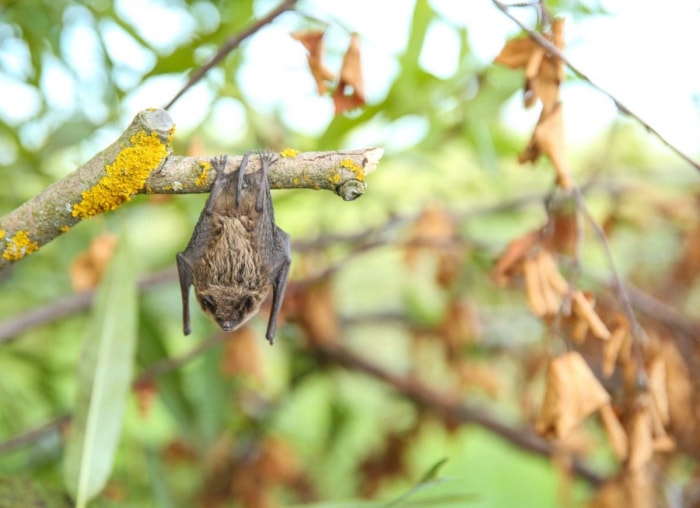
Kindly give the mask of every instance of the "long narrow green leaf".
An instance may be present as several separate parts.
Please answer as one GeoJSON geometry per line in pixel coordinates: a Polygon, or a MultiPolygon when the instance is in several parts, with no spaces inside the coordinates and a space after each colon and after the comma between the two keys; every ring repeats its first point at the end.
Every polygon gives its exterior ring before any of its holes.
{"type": "Polygon", "coordinates": [[[64,468],[64,479],[67,489],[75,499],[77,508],[82,508],[102,490],[111,472],[121,430],[126,400],[132,376],[136,339],[137,291],[125,240],[122,239],[98,290],[90,324],[78,367],[78,386],[71,430],[66,449],[64,468]]]}

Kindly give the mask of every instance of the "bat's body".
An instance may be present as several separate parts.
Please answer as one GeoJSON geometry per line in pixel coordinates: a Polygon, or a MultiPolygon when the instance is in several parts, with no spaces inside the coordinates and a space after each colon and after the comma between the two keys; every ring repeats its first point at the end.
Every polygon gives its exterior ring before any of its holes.
{"type": "Polygon", "coordinates": [[[187,248],[176,256],[182,296],[184,334],[190,334],[189,287],[194,286],[196,296],[204,312],[208,314],[226,331],[234,330],[256,313],[272,286],[273,293],[271,310],[266,335],[269,342],[273,343],[277,319],[284,296],[290,261],[290,247],[289,236],[276,226],[268,179],[268,170],[273,161],[271,154],[263,153],[261,157],[262,170],[253,174],[245,175],[249,154],[245,155],[238,170],[225,174],[226,156],[212,159],[212,165],[217,172],[216,179],[187,248]]]}

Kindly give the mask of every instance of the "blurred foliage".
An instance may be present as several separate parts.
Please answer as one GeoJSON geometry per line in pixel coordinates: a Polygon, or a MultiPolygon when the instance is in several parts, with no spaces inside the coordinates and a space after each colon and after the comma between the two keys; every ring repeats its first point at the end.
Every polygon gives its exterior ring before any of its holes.
{"type": "MultiPolygon", "coordinates": [[[[192,118],[173,140],[178,153],[242,152],[252,147],[334,150],[360,141],[388,145],[378,171],[368,176],[368,191],[359,201],[345,204],[329,193],[286,191],[275,194],[277,221],[294,239],[292,277],[274,349],[263,338],[267,309],[247,327],[225,337],[193,307],[193,337],[182,336],[179,288],[174,273],[139,294],[136,378],[112,475],[97,505],[146,506],[533,506],[575,505],[591,497],[596,489],[567,473],[564,458],[544,459],[475,425],[465,424],[407,397],[366,369],[341,366],[325,348],[338,344],[394,374],[405,375],[446,396],[485,407],[515,429],[533,428],[543,395],[547,360],[576,346],[552,322],[531,316],[521,281],[510,288],[497,287],[490,278],[495,260],[511,241],[544,224],[554,216],[544,205],[556,178],[548,161],[527,169],[516,162],[528,139],[509,127],[504,106],[521,92],[523,74],[476,60],[470,48],[469,28],[451,23],[427,0],[416,0],[404,49],[394,57],[395,73],[387,69],[385,94],[355,112],[333,117],[317,136],[295,130],[278,110],[256,112],[240,83],[254,54],[246,43],[204,78],[205,109],[172,111],[192,118]],[[458,62],[451,77],[437,77],[422,67],[421,57],[430,25],[445,21],[459,41],[458,62]],[[220,110],[237,112],[240,131],[222,135],[220,110]]],[[[162,89],[157,98],[165,104],[192,70],[207,61],[223,42],[275,6],[269,1],[210,2],[205,0],[143,3],[152,24],[165,22],[175,27],[166,39],[152,34],[129,2],[24,0],[0,2],[0,214],[13,209],[110,143],[134,114],[144,89],[162,89]]],[[[696,259],[697,229],[696,178],[678,161],[649,145],[649,135],[630,120],[620,120],[585,147],[571,147],[570,163],[595,220],[604,227],[619,272],[632,282],[697,319],[696,259]]],[[[204,196],[139,197],[114,212],[86,221],[0,275],[0,323],[43,307],[53,308],[72,293],[71,267],[95,238],[110,232],[128,231],[134,273],[141,277],[174,267],[175,253],[184,248],[204,202],[204,196]]],[[[19,435],[73,409],[80,352],[90,321],[89,311],[79,311],[44,322],[0,343],[0,441],[19,435]]],[[[44,489],[60,490],[66,427],[60,427],[11,450],[0,448],[0,476],[38,481],[44,489]]],[[[563,259],[581,286],[607,299],[602,308],[617,308],[605,286],[611,273],[600,245],[587,231],[583,236],[578,267],[563,259]]],[[[599,425],[587,421],[577,447],[603,474],[621,467],[599,425]]],[[[697,451],[690,438],[676,435],[681,453],[664,455],[667,481],[691,489],[697,451]]],[[[546,2],[554,12],[579,18],[604,14],[597,2],[546,2]]],[[[285,21],[294,29],[317,28],[303,0],[285,21]]],[[[285,72],[305,73],[303,52],[297,61],[277,69],[279,95],[287,93],[285,72]]],[[[342,55],[349,36],[329,41],[328,55],[342,55]]],[[[605,381],[611,393],[625,388],[618,376],[605,381]]],[[[669,326],[647,328],[654,337],[670,336],[669,326]]],[[[343,25],[339,16],[328,30],[343,25]]],[[[313,99],[330,105],[330,96],[313,99]]]]}

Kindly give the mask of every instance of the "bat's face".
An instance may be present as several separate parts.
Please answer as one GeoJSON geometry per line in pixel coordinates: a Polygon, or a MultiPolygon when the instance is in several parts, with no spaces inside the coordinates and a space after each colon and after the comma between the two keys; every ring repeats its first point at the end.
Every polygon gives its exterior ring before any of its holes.
{"type": "Polygon", "coordinates": [[[210,316],[224,331],[232,331],[239,327],[257,312],[261,304],[267,295],[268,286],[259,291],[242,291],[220,286],[210,287],[201,292],[195,291],[198,300],[204,312],[210,316]]]}

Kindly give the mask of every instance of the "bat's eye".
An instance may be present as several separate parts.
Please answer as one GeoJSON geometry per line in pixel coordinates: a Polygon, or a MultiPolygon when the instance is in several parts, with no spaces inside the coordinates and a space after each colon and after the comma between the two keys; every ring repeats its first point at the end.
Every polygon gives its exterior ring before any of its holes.
{"type": "Polygon", "coordinates": [[[202,304],[205,309],[206,310],[212,313],[214,313],[216,309],[216,306],[213,299],[209,296],[202,296],[202,304]]]}

